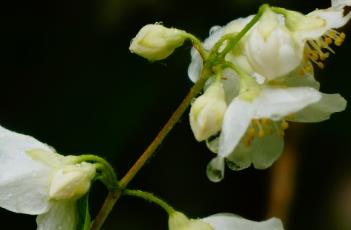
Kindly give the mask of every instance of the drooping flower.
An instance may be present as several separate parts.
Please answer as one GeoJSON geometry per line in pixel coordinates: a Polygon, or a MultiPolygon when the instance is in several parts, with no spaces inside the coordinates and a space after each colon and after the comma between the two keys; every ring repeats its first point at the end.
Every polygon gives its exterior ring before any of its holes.
{"type": "Polygon", "coordinates": [[[151,61],[155,61],[164,59],[170,55],[177,47],[181,46],[187,37],[185,32],[181,30],[174,28],[167,28],[160,24],[156,23],[157,24],[149,24],[144,26],[132,40],[129,49],[130,51],[139,55],[151,61]]]}
{"type": "Polygon", "coordinates": [[[264,169],[270,167],[278,158],[283,150],[284,140],[284,131],[288,126],[287,121],[304,122],[318,122],[328,119],[332,113],[344,110],[346,106],[346,101],[338,94],[323,94],[318,91],[319,84],[314,80],[313,75],[306,73],[306,75],[297,77],[297,72],[292,74],[271,83],[273,84],[257,84],[253,79],[248,76],[241,80],[241,85],[240,94],[231,101],[225,113],[222,128],[219,136],[210,138],[206,141],[210,150],[218,154],[209,164],[207,172],[209,179],[215,182],[220,181],[224,175],[225,159],[230,169],[241,170],[247,168],[252,164],[256,169],[264,169]],[[244,85],[248,85],[247,89],[244,85]]]}
{"type": "Polygon", "coordinates": [[[96,171],[95,165],[86,162],[76,163],[77,156],[63,156],[56,153],[54,149],[30,136],[16,133],[0,127],[0,157],[1,161],[0,174],[0,207],[1,207],[13,212],[33,215],[37,215],[37,230],[56,230],[60,229],[71,230],[75,230],[77,223],[77,212],[76,201],[88,192],[96,171]]]}
{"type": "Polygon", "coordinates": [[[260,222],[252,221],[233,214],[225,213],[212,215],[208,217],[200,219],[190,219],[183,214],[184,213],[176,212],[171,214],[169,218],[169,230],[249,230],[284,230],[283,226],[280,220],[276,218],[272,218],[268,220],[260,222]]]}

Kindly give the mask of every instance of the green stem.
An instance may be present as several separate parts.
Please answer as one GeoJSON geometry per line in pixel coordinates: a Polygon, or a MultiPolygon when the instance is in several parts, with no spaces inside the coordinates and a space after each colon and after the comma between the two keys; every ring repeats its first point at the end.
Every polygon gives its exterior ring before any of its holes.
{"type": "MultiPolygon", "coordinates": [[[[193,98],[199,94],[203,88],[209,76],[206,64],[202,71],[199,79],[191,89],[187,95],[183,100],[179,106],[172,115],[165,125],[160,131],[152,142],[137,160],[134,164],[126,174],[120,181],[119,185],[122,189],[126,187],[153,154],[164,139],[181,117],[191,102],[193,98]]],[[[121,190],[115,192],[109,192],[108,196],[107,196],[103,205],[95,219],[92,226],[92,230],[99,230],[102,226],[107,217],[112,210],[113,207],[121,195],[121,190]]]]}
{"type": "Polygon", "coordinates": [[[202,57],[204,64],[200,78],[192,88],[176,110],[172,115],[165,125],[160,131],[150,145],[146,149],[122,179],[119,182],[120,190],[113,192],[109,192],[101,209],[92,225],[92,230],[99,230],[110,213],[113,207],[121,195],[122,191],[126,187],[157,149],[159,146],[181,117],[191,102],[193,98],[199,94],[203,88],[214,66],[215,66],[218,60],[220,61],[224,59],[225,55],[232,50],[232,49],[259,19],[268,5],[265,4],[261,6],[256,16],[232,39],[229,42],[225,49],[216,57],[209,59],[208,52],[203,47],[200,41],[194,36],[187,33],[188,38],[193,42],[194,46],[199,52],[202,57]]]}
{"type": "Polygon", "coordinates": [[[264,12],[269,6],[268,4],[263,4],[259,9],[258,13],[257,13],[245,27],[232,39],[230,41],[223,51],[218,55],[216,59],[219,60],[224,59],[224,58],[228,52],[230,52],[237,44],[246,33],[256,24],[261,17],[264,12]]]}
{"type": "Polygon", "coordinates": [[[226,34],[221,37],[215,44],[211,50],[210,54],[209,55],[209,60],[213,59],[217,54],[218,56],[218,52],[221,47],[225,41],[234,39],[236,37],[237,33],[228,33],[230,34],[226,34]]]}
{"type": "Polygon", "coordinates": [[[166,202],[163,200],[157,197],[151,193],[139,190],[124,190],[123,193],[123,195],[133,196],[138,197],[156,204],[158,205],[166,211],[169,215],[175,212],[175,209],[166,202]]]}
{"type": "Polygon", "coordinates": [[[189,38],[187,39],[190,39],[193,44],[194,48],[198,51],[201,56],[203,60],[207,60],[209,55],[207,51],[204,48],[200,40],[193,35],[189,33],[185,32],[187,37],[189,38]]]}
{"type": "Polygon", "coordinates": [[[113,168],[109,163],[109,162],[102,158],[98,156],[90,154],[84,154],[86,155],[81,155],[76,158],[75,163],[84,162],[88,162],[95,163],[97,169],[103,174],[98,178],[106,185],[109,190],[110,191],[115,192],[117,191],[119,186],[118,187],[117,177],[113,168]]]}

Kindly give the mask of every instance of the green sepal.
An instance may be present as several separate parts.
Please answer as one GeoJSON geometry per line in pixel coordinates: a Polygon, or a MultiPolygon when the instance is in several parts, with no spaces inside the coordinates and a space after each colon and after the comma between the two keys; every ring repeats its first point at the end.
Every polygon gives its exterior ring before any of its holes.
{"type": "Polygon", "coordinates": [[[78,214],[77,230],[90,230],[91,220],[91,219],[89,211],[89,193],[87,193],[81,198],[77,201],[77,216],[78,214]]]}

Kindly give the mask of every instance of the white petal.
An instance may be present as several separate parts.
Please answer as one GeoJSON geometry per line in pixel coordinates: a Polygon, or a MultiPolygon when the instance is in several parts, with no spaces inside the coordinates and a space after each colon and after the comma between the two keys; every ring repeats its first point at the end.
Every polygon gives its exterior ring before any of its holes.
{"type": "Polygon", "coordinates": [[[214,229],[215,230],[282,230],[284,229],[282,224],[280,220],[276,218],[272,218],[268,220],[260,222],[251,221],[236,215],[232,214],[217,214],[201,219],[205,222],[211,225],[214,229]]]}
{"type": "Polygon", "coordinates": [[[252,163],[256,169],[265,169],[271,166],[280,156],[283,150],[284,146],[284,140],[283,135],[279,132],[284,132],[278,125],[280,125],[280,121],[278,124],[273,123],[270,127],[265,130],[270,129],[271,134],[267,133],[262,137],[256,137],[253,141],[251,147],[250,153],[252,161],[252,163]]]}
{"type": "Polygon", "coordinates": [[[294,42],[290,33],[282,28],[278,27],[270,33],[268,37],[263,36],[258,29],[253,30],[250,34],[247,41],[245,49],[249,61],[252,67],[256,72],[270,80],[287,74],[293,70],[301,63],[302,59],[302,51],[294,42]]]}
{"type": "Polygon", "coordinates": [[[309,105],[317,102],[321,99],[321,95],[319,91],[309,87],[300,87],[280,88],[276,88],[264,88],[254,102],[256,112],[255,113],[254,118],[269,118],[273,120],[278,120],[285,116],[296,112],[304,108],[309,105]]]}
{"type": "Polygon", "coordinates": [[[225,114],[222,127],[222,130],[219,141],[219,156],[224,157],[228,156],[235,148],[240,141],[240,140],[245,133],[250,123],[253,116],[254,110],[253,105],[249,102],[242,100],[239,98],[235,98],[231,103],[228,108],[225,114]]]}
{"type": "Polygon", "coordinates": [[[351,5],[351,1],[349,0],[331,0],[331,5],[334,7],[343,6],[347,5],[349,6],[351,5]]]}
{"type": "Polygon", "coordinates": [[[191,81],[195,82],[194,83],[199,79],[201,71],[203,65],[203,61],[200,55],[196,49],[194,48],[192,48],[191,51],[191,62],[188,68],[188,75],[191,81]]]}
{"type": "Polygon", "coordinates": [[[225,93],[226,101],[227,104],[231,104],[229,103],[239,94],[240,90],[240,79],[233,70],[229,69],[225,69],[223,72],[223,77],[222,82],[225,93]]]}
{"type": "Polygon", "coordinates": [[[322,94],[322,96],[321,100],[316,103],[312,104],[299,112],[294,114],[289,119],[290,121],[303,122],[318,122],[323,121],[329,119],[332,113],[339,112],[343,111],[346,107],[347,102],[341,95],[337,94],[322,94]]]}
{"type": "Polygon", "coordinates": [[[209,50],[213,49],[212,48],[217,42],[224,34],[224,28],[220,26],[213,26],[210,30],[210,36],[205,40],[203,44],[205,49],[209,51],[209,50]]]}
{"type": "Polygon", "coordinates": [[[278,85],[286,87],[310,87],[314,88],[318,90],[320,86],[319,82],[315,80],[313,70],[313,65],[309,62],[304,62],[306,63],[302,63],[300,67],[293,71],[289,74],[285,76],[277,78],[272,81],[269,82],[269,84],[274,85],[278,85]],[[306,71],[306,69],[310,70],[312,71],[306,71]]]}
{"type": "Polygon", "coordinates": [[[37,230],[76,230],[77,220],[76,202],[72,201],[60,202],[56,201],[58,202],[53,202],[51,208],[50,206],[50,210],[46,213],[39,215],[36,220],[37,224],[37,230]]]}
{"type": "Polygon", "coordinates": [[[252,163],[251,154],[251,146],[248,146],[241,141],[231,154],[227,156],[227,166],[232,170],[239,171],[247,168],[250,167],[251,163],[252,163]]]}
{"type": "Polygon", "coordinates": [[[39,214],[48,210],[48,199],[49,183],[51,168],[33,160],[25,153],[26,150],[33,149],[43,149],[47,151],[51,151],[51,148],[44,144],[38,141],[32,137],[16,133],[0,127],[0,160],[1,164],[0,171],[0,206],[11,211],[16,212],[30,214],[39,214]]]}
{"type": "Polygon", "coordinates": [[[316,39],[320,37],[328,31],[328,30],[342,27],[343,26],[349,21],[351,17],[351,13],[344,15],[343,5],[338,5],[339,7],[335,6],[324,10],[317,10],[313,11],[306,16],[309,17],[315,17],[319,18],[324,19],[325,23],[325,25],[321,27],[319,27],[313,30],[307,30],[299,31],[296,33],[297,39],[302,40],[316,39]]]}

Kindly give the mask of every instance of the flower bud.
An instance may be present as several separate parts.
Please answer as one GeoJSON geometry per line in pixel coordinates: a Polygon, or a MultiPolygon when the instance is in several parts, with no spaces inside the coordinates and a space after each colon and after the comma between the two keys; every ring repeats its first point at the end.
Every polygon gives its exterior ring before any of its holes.
{"type": "Polygon", "coordinates": [[[275,13],[271,9],[266,9],[259,21],[248,35],[245,44],[245,52],[249,62],[253,70],[264,77],[268,80],[272,80],[285,75],[289,73],[300,65],[302,61],[302,47],[298,47],[292,35],[285,26],[284,23],[283,16],[275,13]]]}
{"type": "Polygon", "coordinates": [[[196,99],[192,105],[190,112],[190,124],[195,137],[197,141],[202,141],[206,139],[220,131],[221,129],[223,119],[227,106],[225,100],[225,94],[222,83],[218,81],[216,81],[209,86],[205,93],[196,99]]]}
{"type": "Polygon", "coordinates": [[[169,217],[169,230],[214,230],[210,225],[200,220],[193,220],[186,217],[183,213],[179,212],[173,212],[169,217]]]}
{"type": "Polygon", "coordinates": [[[167,28],[162,25],[158,24],[148,24],[143,27],[132,41],[130,45],[129,50],[133,53],[135,53],[151,61],[155,61],[164,59],[168,57],[177,47],[181,46],[186,38],[186,34],[184,31],[173,28],[167,28]]]}
{"type": "Polygon", "coordinates": [[[56,171],[53,176],[51,182],[49,194],[50,198],[56,200],[77,199],[81,197],[90,189],[91,181],[95,175],[95,168],[92,164],[83,162],[83,163],[72,165],[68,165],[64,166],[56,171]]]}

